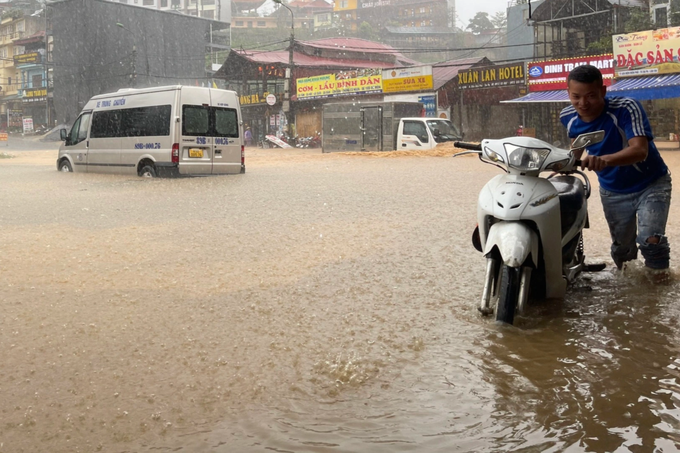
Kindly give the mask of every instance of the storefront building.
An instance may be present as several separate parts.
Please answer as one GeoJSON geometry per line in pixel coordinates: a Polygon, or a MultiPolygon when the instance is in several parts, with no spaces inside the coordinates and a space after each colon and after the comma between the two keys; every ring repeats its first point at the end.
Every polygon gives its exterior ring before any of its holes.
{"type": "Polygon", "coordinates": [[[322,105],[326,102],[360,100],[381,100],[381,71],[385,68],[414,66],[416,62],[402,55],[389,46],[361,39],[349,38],[329,38],[313,41],[296,41],[292,52],[293,70],[289,69],[290,49],[277,51],[264,51],[232,50],[215,77],[225,79],[227,88],[237,91],[240,96],[245,126],[250,128],[258,144],[267,135],[289,135],[303,137],[312,136],[321,130],[322,105]],[[287,76],[291,77],[290,88],[290,115],[285,112],[285,84],[287,76]],[[292,124],[288,124],[289,117],[292,117],[292,124]]]}
{"type": "Polygon", "coordinates": [[[680,26],[612,36],[613,44],[616,82],[608,90],[609,95],[631,97],[642,102],[648,115],[653,132],[657,140],[677,140],[680,128],[680,26]]]}
{"type": "Polygon", "coordinates": [[[462,71],[457,74],[457,87],[459,91],[459,97],[460,109],[463,122],[462,130],[468,139],[498,138],[515,134],[521,118],[521,109],[511,106],[503,106],[499,101],[524,94],[526,87],[526,69],[524,61],[515,63],[498,65],[492,64],[478,65],[462,71]]]}

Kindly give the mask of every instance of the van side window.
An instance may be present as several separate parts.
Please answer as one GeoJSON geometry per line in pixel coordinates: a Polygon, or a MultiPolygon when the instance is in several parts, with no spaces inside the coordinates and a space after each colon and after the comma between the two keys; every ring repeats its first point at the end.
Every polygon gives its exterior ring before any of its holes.
{"type": "Polygon", "coordinates": [[[404,121],[403,132],[404,135],[413,135],[417,136],[420,141],[424,143],[428,143],[429,142],[427,130],[425,124],[421,122],[417,121],[404,121]]]}
{"type": "Polygon", "coordinates": [[[112,111],[102,111],[94,112],[92,119],[91,138],[105,138],[120,137],[121,131],[121,110],[114,110],[112,111]]]}
{"type": "Polygon", "coordinates": [[[214,108],[214,132],[215,136],[224,137],[239,137],[239,132],[237,112],[235,109],[218,108],[214,108]]]}
{"type": "Polygon", "coordinates": [[[72,127],[71,131],[69,135],[71,141],[67,144],[71,146],[78,144],[87,138],[87,136],[91,114],[91,112],[86,112],[81,115],[74,123],[72,127]]]}
{"type": "Polygon", "coordinates": [[[98,111],[93,114],[92,125],[91,138],[133,137],[150,136],[168,136],[170,132],[171,105],[164,105],[162,106],[155,106],[105,111],[98,111]]]}
{"type": "Polygon", "coordinates": [[[205,107],[201,106],[184,105],[182,112],[182,135],[199,136],[204,136],[209,135],[209,128],[210,124],[209,119],[209,109],[205,107]]]}
{"type": "Polygon", "coordinates": [[[126,109],[122,110],[122,117],[121,122],[122,136],[127,137],[158,136],[168,136],[170,133],[170,127],[171,105],[163,105],[161,106],[155,106],[126,109]]]}

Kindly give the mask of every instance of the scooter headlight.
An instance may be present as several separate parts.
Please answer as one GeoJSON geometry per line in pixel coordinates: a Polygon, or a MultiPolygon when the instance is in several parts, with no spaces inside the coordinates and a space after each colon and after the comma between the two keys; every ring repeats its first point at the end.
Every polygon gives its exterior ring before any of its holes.
{"type": "Polygon", "coordinates": [[[547,157],[550,153],[550,150],[545,148],[528,148],[506,143],[504,145],[508,159],[508,164],[509,166],[521,171],[527,171],[540,170],[547,157]]]}
{"type": "Polygon", "coordinates": [[[491,161],[504,164],[505,162],[501,155],[500,155],[492,150],[488,147],[484,147],[484,151],[486,155],[491,161]]]}

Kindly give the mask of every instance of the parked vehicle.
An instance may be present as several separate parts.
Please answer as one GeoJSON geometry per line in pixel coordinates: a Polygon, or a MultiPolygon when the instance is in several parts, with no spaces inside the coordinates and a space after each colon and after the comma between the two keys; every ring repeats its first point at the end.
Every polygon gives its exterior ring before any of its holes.
{"type": "Polygon", "coordinates": [[[350,103],[332,103],[323,105],[322,124],[322,152],[347,151],[381,151],[404,150],[424,150],[431,149],[441,142],[459,140],[463,137],[453,123],[447,119],[424,117],[424,107],[422,103],[414,102],[396,102],[350,103]]]}
{"type": "MultiPolygon", "coordinates": [[[[564,298],[567,284],[571,284],[582,271],[598,271],[604,269],[604,265],[585,265],[582,230],[588,227],[587,199],[592,189],[585,173],[577,170],[578,162],[571,151],[558,148],[538,139],[527,137],[509,137],[496,140],[485,139],[479,144],[456,142],[455,146],[473,151],[460,152],[456,155],[476,153],[482,162],[493,164],[503,169],[505,174],[496,176],[485,185],[479,195],[477,220],[478,225],[473,236],[473,244],[487,259],[480,309],[485,316],[495,312],[497,321],[513,324],[515,312],[523,315],[529,294],[542,298],[564,298]],[[540,177],[540,173],[546,171],[555,172],[547,178],[540,177]]],[[[581,135],[573,141],[572,150],[600,142],[604,136],[603,130],[581,135]]]]}
{"type": "Polygon", "coordinates": [[[64,142],[60,148],[56,167],[61,171],[78,171],[134,174],[151,177],[163,174],[196,175],[245,173],[243,127],[238,95],[234,91],[188,86],[166,86],[146,89],[122,89],[116,92],[95,96],[90,99],[68,133],[62,129],[61,138],[64,142]]]}

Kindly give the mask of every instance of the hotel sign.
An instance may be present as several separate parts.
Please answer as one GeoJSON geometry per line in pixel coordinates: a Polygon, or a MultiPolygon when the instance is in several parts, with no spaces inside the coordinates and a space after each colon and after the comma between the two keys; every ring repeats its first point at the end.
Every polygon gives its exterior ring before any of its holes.
{"type": "Polygon", "coordinates": [[[472,89],[502,87],[516,85],[523,85],[525,82],[525,71],[524,62],[512,64],[471,68],[458,73],[458,86],[462,89],[472,89]]]}

